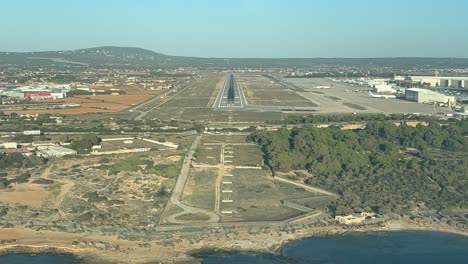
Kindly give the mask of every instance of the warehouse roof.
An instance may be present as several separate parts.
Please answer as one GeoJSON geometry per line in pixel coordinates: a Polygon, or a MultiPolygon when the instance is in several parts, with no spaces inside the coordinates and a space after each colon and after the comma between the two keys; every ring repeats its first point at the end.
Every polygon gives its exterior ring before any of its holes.
{"type": "Polygon", "coordinates": [[[440,79],[457,80],[468,80],[468,77],[466,76],[458,76],[460,77],[454,76],[409,76],[410,78],[415,79],[440,79]]]}

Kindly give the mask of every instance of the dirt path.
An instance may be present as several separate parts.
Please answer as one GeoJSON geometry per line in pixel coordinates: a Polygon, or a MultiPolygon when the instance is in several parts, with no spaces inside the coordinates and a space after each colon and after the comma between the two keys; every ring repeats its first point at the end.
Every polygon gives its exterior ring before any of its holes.
{"type": "MultiPolygon", "coordinates": [[[[59,213],[60,217],[65,217],[65,216],[64,212],[60,209],[60,207],[65,197],[72,188],[74,186],[74,182],[70,180],[61,180],[53,179],[57,182],[63,184],[63,185],[59,194],[54,200],[52,203],[52,208],[58,210],[58,215],[59,213]]],[[[55,164],[51,164],[48,168],[45,169],[42,175],[42,178],[46,179],[50,179],[50,174],[55,164]]]]}
{"type": "Polygon", "coordinates": [[[65,183],[64,184],[59,195],[58,195],[53,203],[53,208],[58,209],[59,209],[61,204],[63,201],[65,197],[74,185],[74,183],[75,182],[62,180],[62,181],[59,182],[65,183]]]}
{"type": "Polygon", "coordinates": [[[46,168],[42,174],[42,178],[46,179],[50,179],[50,173],[51,171],[54,166],[54,164],[51,164],[50,166],[46,168]]]}

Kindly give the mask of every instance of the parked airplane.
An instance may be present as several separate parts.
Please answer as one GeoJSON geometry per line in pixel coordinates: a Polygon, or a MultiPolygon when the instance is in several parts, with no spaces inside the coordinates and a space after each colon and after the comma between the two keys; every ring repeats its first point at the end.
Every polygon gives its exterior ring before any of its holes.
{"type": "Polygon", "coordinates": [[[333,85],[329,85],[331,86],[316,86],[315,89],[329,89],[333,88],[333,85]]]}
{"type": "Polygon", "coordinates": [[[398,98],[394,95],[379,95],[373,94],[373,93],[369,91],[369,93],[372,97],[376,98],[391,99],[395,99],[398,98]]]}

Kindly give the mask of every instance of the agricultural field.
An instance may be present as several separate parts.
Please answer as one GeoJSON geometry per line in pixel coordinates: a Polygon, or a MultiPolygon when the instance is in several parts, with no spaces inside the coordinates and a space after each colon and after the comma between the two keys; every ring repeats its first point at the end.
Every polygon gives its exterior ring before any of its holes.
{"type": "MultiPolygon", "coordinates": [[[[155,96],[157,96],[163,93],[163,91],[156,91],[148,90],[137,87],[122,87],[124,88],[118,88],[125,92],[125,94],[115,95],[98,95],[94,96],[90,95],[79,95],[54,101],[54,102],[68,104],[80,104],[80,107],[63,109],[26,110],[20,111],[14,111],[19,114],[54,114],[75,115],[93,113],[114,113],[119,112],[141,103],[155,96]]],[[[97,88],[100,89],[106,90],[103,88],[97,88]]]]}
{"type": "Polygon", "coordinates": [[[244,92],[247,98],[249,105],[266,106],[296,107],[312,107],[317,106],[316,104],[290,90],[284,86],[262,76],[250,74],[248,75],[239,75],[244,92]]]}

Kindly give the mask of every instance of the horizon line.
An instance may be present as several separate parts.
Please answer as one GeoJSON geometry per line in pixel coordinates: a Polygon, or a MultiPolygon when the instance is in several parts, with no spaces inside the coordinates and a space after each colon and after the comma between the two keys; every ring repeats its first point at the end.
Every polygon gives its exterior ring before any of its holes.
{"type": "Polygon", "coordinates": [[[0,51],[0,53],[15,53],[19,54],[30,53],[56,52],[65,51],[74,51],[91,49],[104,48],[129,48],[140,49],[153,52],[162,55],[172,57],[200,58],[205,59],[387,59],[410,58],[415,58],[422,59],[420,58],[429,59],[468,59],[468,57],[460,57],[446,56],[437,57],[427,56],[393,56],[371,57],[345,57],[341,56],[333,57],[323,57],[319,56],[313,57],[207,57],[199,56],[177,55],[170,55],[165,53],[161,53],[150,49],[140,47],[130,46],[119,46],[105,45],[103,46],[98,46],[85,48],[69,49],[46,50],[30,51],[0,51]]]}

